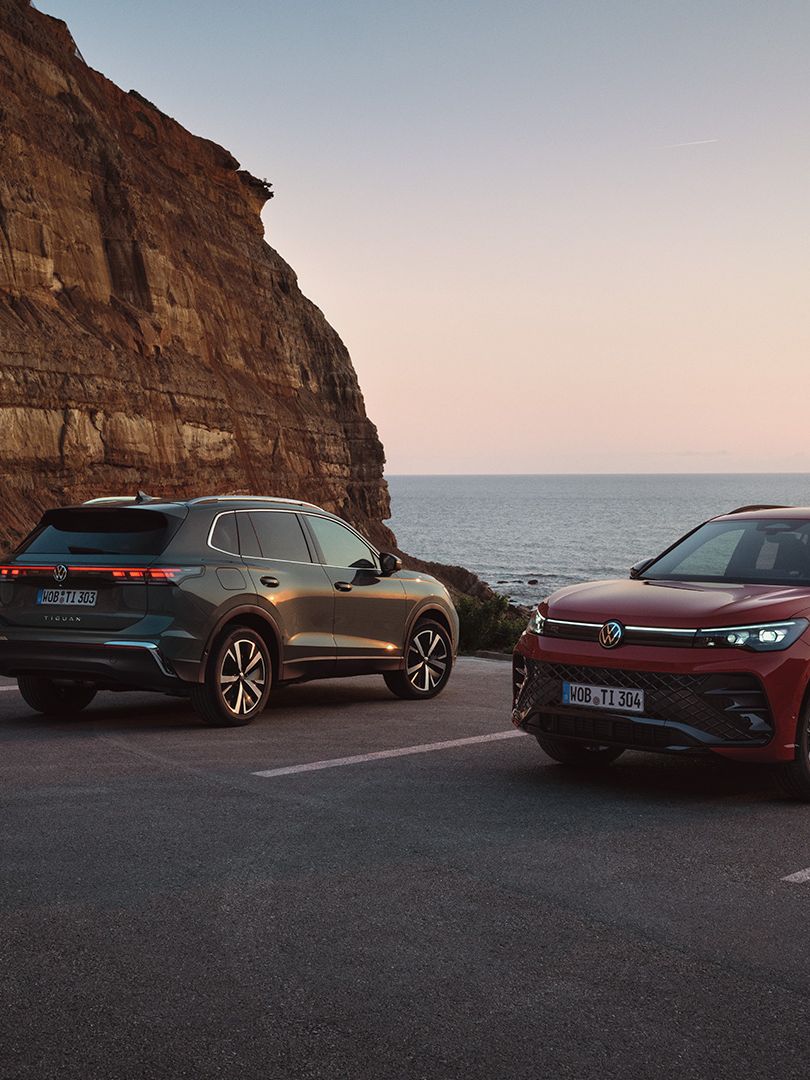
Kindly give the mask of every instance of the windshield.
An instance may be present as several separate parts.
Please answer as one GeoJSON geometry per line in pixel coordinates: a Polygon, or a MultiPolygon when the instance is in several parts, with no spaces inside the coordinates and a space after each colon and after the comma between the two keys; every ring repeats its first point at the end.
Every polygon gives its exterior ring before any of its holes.
{"type": "Polygon", "coordinates": [[[20,546],[14,554],[63,556],[70,555],[103,555],[156,556],[162,552],[179,524],[162,513],[152,510],[129,508],[117,509],[83,509],[53,510],[46,513],[33,533],[20,546]]]}
{"type": "Polygon", "coordinates": [[[806,519],[750,519],[708,522],[680,541],[648,567],[640,576],[643,580],[678,580],[764,584],[810,585],[810,522],[806,519]]]}

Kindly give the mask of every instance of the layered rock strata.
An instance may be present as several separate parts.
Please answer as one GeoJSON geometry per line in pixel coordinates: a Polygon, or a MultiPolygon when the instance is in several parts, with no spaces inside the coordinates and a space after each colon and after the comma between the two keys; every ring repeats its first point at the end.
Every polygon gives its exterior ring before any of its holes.
{"type": "Polygon", "coordinates": [[[126,93],[84,63],[66,26],[20,0],[0,0],[0,538],[7,543],[26,531],[44,507],[98,495],[146,491],[163,497],[228,492],[276,493],[314,501],[350,519],[381,544],[392,545],[382,444],[369,418],[348,352],[318,308],[300,293],[295,273],[265,241],[260,212],[271,193],[267,183],[249,175],[225,149],[188,131],[134,91],[126,93]]]}

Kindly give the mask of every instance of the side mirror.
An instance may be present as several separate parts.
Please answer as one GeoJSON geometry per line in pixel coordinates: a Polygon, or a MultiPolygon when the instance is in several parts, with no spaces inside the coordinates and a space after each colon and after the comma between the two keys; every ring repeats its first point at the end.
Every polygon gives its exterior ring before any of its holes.
{"type": "Polygon", "coordinates": [[[380,563],[382,576],[391,576],[402,568],[402,563],[401,559],[390,553],[386,552],[380,552],[380,563]]]}
{"type": "Polygon", "coordinates": [[[629,575],[631,579],[637,579],[652,563],[656,561],[654,557],[650,557],[639,562],[633,565],[630,570],[629,575]]]}

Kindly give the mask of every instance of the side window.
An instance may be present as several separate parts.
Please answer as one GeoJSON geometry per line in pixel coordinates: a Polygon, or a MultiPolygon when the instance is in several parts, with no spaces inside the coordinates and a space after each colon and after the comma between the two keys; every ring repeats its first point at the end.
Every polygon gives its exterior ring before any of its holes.
{"type": "Polygon", "coordinates": [[[288,512],[264,511],[252,511],[248,516],[253,525],[261,552],[261,556],[266,559],[300,562],[311,562],[310,556],[303,530],[296,514],[288,512]]]}
{"type": "Polygon", "coordinates": [[[685,575],[693,574],[700,577],[723,577],[726,573],[728,566],[743,535],[744,529],[729,529],[712,537],[673,566],[672,571],[685,575]]]}
{"type": "Polygon", "coordinates": [[[259,544],[255,529],[251,520],[251,515],[247,513],[241,513],[237,515],[237,522],[239,534],[240,552],[243,558],[261,557],[262,553],[259,544]]]}
{"type": "Polygon", "coordinates": [[[212,546],[222,551],[234,554],[240,553],[236,522],[236,516],[232,511],[219,516],[214,527],[210,542],[212,546]]]}
{"type": "Polygon", "coordinates": [[[363,541],[347,528],[337,522],[308,514],[307,520],[315,535],[322,550],[326,564],[330,566],[344,568],[375,568],[376,565],[373,552],[363,541]]]}

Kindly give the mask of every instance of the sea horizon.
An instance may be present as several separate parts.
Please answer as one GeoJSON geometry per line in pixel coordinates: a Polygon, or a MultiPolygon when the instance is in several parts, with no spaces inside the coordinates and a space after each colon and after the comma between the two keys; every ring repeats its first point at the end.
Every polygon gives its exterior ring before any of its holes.
{"type": "Polygon", "coordinates": [[[810,476],[810,466],[803,470],[771,470],[727,471],[718,470],[710,471],[652,471],[646,470],[624,471],[521,472],[439,472],[435,473],[415,472],[394,472],[385,474],[386,479],[404,477],[550,477],[577,476],[590,477],[607,476],[614,477],[639,476],[810,476]]]}
{"type": "Polygon", "coordinates": [[[626,576],[632,564],[658,553],[696,525],[713,516],[750,504],[810,505],[810,472],[708,473],[641,473],[392,474],[388,476],[391,505],[390,525],[402,550],[422,559],[467,567],[500,593],[521,604],[532,604],[558,587],[593,579],[626,576]]]}

